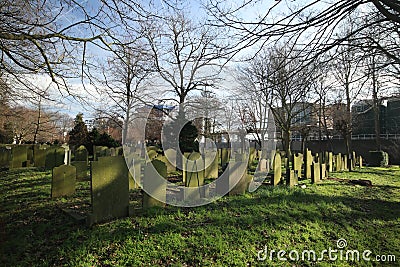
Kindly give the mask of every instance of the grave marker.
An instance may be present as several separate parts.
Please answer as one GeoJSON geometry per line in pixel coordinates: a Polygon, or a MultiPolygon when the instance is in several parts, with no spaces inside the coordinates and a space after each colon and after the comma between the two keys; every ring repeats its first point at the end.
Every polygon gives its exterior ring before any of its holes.
{"type": "Polygon", "coordinates": [[[61,166],[53,168],[52,173],[51,196],[53,198],[72,195],[75,193],[76,173],[76,169],[74,166],[66,165],[61,165],[61,166]]]}
{"type": "Polygon", "coordinates": [[[160,176],[166,179],[167,175],[167,169],[165,163],[156,159],[144,166],[143,190],[144,188],[143,197],[143,208],[147,208],[151,207],[158,206],[164,207],[166,200],[166,193],[167,181],[164,179],[158,179],[155,177],[160,176]]]}
{"type": "Polygon", "coordinates": [[[110,157],[102,157],[95,161],[91,162],[91,185],[92,207],[92,213],[88,218],[88,223],[91,224],[110,220],[114,218],[121,218],[129,216],[129,192],[128,169],[125,160],[122,156],[117,156],[113,157],[109,156],[110,157]]]}
{"type": "Polygon", "coordinates": [[[275,153],[275,156],[273,162],[273,168],[274,172],[272,181],[272,185],[276,186],[277,185],[278,185],[281,180],[282,175],[281,162],[281,157],[279,153],[275,153]]]}

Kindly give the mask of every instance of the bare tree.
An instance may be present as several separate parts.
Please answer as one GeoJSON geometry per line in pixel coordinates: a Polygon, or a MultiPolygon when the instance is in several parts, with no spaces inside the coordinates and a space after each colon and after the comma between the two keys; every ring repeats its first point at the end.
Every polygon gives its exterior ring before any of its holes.
{"type": "Polygon", "coordinates": [[[183,104],[190,92],[203,88],[205,86],[213,86],[218,79],[218,75],[221,69],[224,52],[224,46],[219,43],[219,35],[210,27],[202,23],[196,22],[188,18],[184,12],[174,8],[171,13],[157,18],[142,26],[144,34],[150,49],[156,71],[161,79],[166,85],[167,91],[178,97],[177,103],[183,104]]]}

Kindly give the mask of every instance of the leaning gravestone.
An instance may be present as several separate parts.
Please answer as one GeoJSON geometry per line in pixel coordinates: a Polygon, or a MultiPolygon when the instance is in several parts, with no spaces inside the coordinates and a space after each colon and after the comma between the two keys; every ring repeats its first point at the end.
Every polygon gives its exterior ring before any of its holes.
{"type": "Polygon", "coordinates": [[[10,164],[10,169],[14,168],[18,168],[26,166],[27,162],[27,146],[19,145],[20,146],[16,146],[12,147],[11,154],[12,156],[10,164]]]}
{"type": "Polygon", "coordinates": [[[122,156],[117,156],[113,157],[109,156],[110,157],[101,157],[96,161],[91,162],[91,185],[92,207],[92,212],[88,217],[88,224],[92,225],[94,223],[102,222],[110,220],[114,218],[121,218],[129,216],[129,192],[128,169],[125,161],[122,156]]]}
{"type": "Polygon", "coordinates": [[[165,163],[156,159],[149,163],[144,167],[143,190],[144,188],[143,199],[143,208],[147,208],[155,206],[165,206],[166,200],[166,192],[167,182],[165,179],[167,176],[167,169],[165,163]],[[154,179],[158,176],[165,178],[163,179],[154,179]]]}
{"type": "Polygon", "coordinates": [[[282,175],[281,162],[281,158],[280,153],[275,153],[275,156],[273,162],[273,167],[274,173],[272,179],[272,185],[276,186],[277,185],[278,185],[281,179],[282,175]]]}
{"type": "Polygon", "coordinates": [[[74,194],[75,192],[76,174],[76,169],[74,166],[66,165],[61,165],[61,166],[53,168],[52,173],[51,196],[53,198],[64,196],[69,196],[74,194]]]}
{"type": "Polygon", "coordinates": [[[312,166],[312,173],[311,182],[315,184],[315,183],[319,183],[320,181],[320,174],[321,170],[320,165],[319,163],[313,163],[312,166]]]}

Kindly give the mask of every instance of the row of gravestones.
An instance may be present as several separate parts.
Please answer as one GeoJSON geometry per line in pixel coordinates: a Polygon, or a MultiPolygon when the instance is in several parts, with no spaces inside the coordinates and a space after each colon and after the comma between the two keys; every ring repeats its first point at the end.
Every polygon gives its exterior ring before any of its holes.
{"type": "MultiPolygon", "coordinates": [[[[298,178],[311,179],[312,183],[317,183],[326,178],[330,172],[347,171],[353,170],[357,167],[362,168],[363,160],[361,156],[357,158],[354,151],[350,157],[340,154],[335,155],[331,152],[320,153],[314,156],[312,155],[311,151],[307,149],[305,155],[299,153],[292,156],[290,169],[286,171],[285,178],[287,185],[292,186],[298,184],[298,178]]],[[[273,172],[271,184],[276,185],[282,182],[282,159],[280,153],[277,152],[273,157],[273,172]]],[[[286,157],[283,161],[289,160],[286,157]]],[[[283,166],[287,166],[285,161],[283,166]]]]}
{"type": "Polygon", "coordinates": [[[66,147],[60,147],[36,145],[12,145],[14,146],[0,147],[0,168],[7,168],[12,169],[26,167],[35,167],[44,168],[50,170],[55,167],[64,164],[69,164],[71,157],[71,151],[66,147]]]}
{"type": "MultiPolygon", "coordinates": [[[[90,162],[91,193],[91,202],[92,210],[86,220],[90,224],[106,221],[111,219],[129,216],[129,190],[138,187],[137,180],[147,193],[143,193],[143,208],[154,206],[163,206],[166,200],[167,188],[167,183],[165,179],[160,179],[159,183],[154,177],[159,174],[165,178],[167,174],[167,165],[162,161],[157,159],[147,162],[141,159],[139,155],[135,154],[127,155],[127,161],[121,156],[113,156],[99,157],[97,161],[90,162]],[[128,171],[132,168],[133,177],[128,171]],[[141,174],[141,166],[143,166],[143,177],[141,174]]],[[[182,200],[195,200],[199,198],[206,197],[207,192],[202,191],[198,187],[204,185],[204,179],[205,173],[203,160],[199,153],[193,153],[188,156],[187,164],[185,186],[181,193],[182,200]]],[[[63,165],[58,167],[53,168],[51,196],[56,197],[72,195],[75,193],[75,187],[77,175],[77,170],[76,166],[68,165],[63,165]]],[[[229,174],[228,178],[217,183],[217,192],[226,193],[231,183],[236,184],[229,193],[231,195],[244,193],[250,183],[251,177],[246,173],[242,175],[237,175],[237,171],[247,167],[247,163],[240,161],[234,162],[228,170],[229,174]],[[237,181],[233,181],[231,177],[236,177],[237,181]]]]}

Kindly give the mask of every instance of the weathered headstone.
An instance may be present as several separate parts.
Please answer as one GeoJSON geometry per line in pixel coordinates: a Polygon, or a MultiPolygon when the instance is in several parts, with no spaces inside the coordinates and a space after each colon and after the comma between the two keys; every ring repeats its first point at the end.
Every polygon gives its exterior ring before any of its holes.
{"type": "Polygon", "coordinates": [[[114,218],[118,218],[127,217],[129,214],[129,192],[128,169],[125,161],[122,156],[116,156],[114,157],[102,157],[95,161],[91,162],[91,185],[92,207],[92,213],[88,218],[88,223],[91,224],[110,220],[114,218]]]}
{"type": "Polygon", "coordinates": [[[218,162],[217,153],[210,151],[205,150],[204,153],[204,161],[206,169],[205,170],[205,178],[210,178],[214,179],[218,178],[218,162]]]}
{"type": "Polygon", "coordinates": [[[272,185],[276,186],[277,185],[278,185],[281,180],[282,175],[281,162],[281,158],[280,153],[275,153],[275,156],[273,162],[273,169],[274,171],[272,179],[272,185]]]}
{"type": "Polygon", "coordinates": [[[229,158],[228,149],[226,148],[222,148],[221,151],[221,166],[223,166],[229,162],[229,158]]]}
{"type": "Polygon", "coordinates": [[[295,155],[293,155],[292,167],[294,172],[296,173],[298,178],[301,178],[302,176],[302,157],[297,154],[295,155]]]}
{"type": "Polygon", "coordinates": [[[93,146],[93,157],[94,161],[97,161],[99,157],[103,157],[110,156],[109,150],[108,147],[104,146],[93,146]]]}
{"type": "Polygon", "coordinates": [[[306,179],[310,179],[311,177],[311,169],[313,162],[313,158],[312,154],[310,150],[306,149],[306,153],[304,157],[304,167],[305,177],[306,179]]]}
{"type": "Polygon", "coordinates": [[[87,161],[74,161],[70,164],[76,168],[76,179],[79,181],[83,181],[88,180],[88,166],[87,161]]]}
{"type": "Polygon", "coordinates": [[[51,147],[47,149],[46,150],[46,154],[45,167],[47,170],[51,170],[55,167],[57,167],[63,165],[64,165],[65,153],[65,152],[64,148],[60,147],[51,147]]]}
{"type": "Polygon", "coordinates": [[[144,166],[143,189],[144,189],[143,198],[143,208],[147,208],[155,206],[165,206],[166,200],[166,189],[167,181],[164,179],[156,179],[157,176],[160,176],[166,179],[167,175],[167,169],[165,163],[156,159],[144,166]]]}
{"type": "Polygon", "coordinates": [[[167,149],[164,153],[168,160],[169,164],[167,164],[167,172],[171,172],[176,171],[176,160],[177,154],[176,150],[169,148],[171,149],[167,149]]]}
{"type": "Polygon", "coordinates": [[[290,170],[289,175],[289,186],[292,187],[293,187],[298,184],[298,178],[297,174],[294,170],[290,170]]]}
{"type": "Polygon", "coordinates": [[[332,152],[328,152],[328,157],[327,164],[328,164],[327,166],[328,172],[333,172],[333,154],[332,152]]]}
{"type": "Polygon", "coordinates": [[[74,166],[66,165],[61,165],[61,166],[53,168],[52,173],[51,196],[53,198],[64,196],[69,196],[74,194],[75,192],[76,174],[76,169],[74,166]]]}
{"type": "Polygon", "coordinates": [[[85,146],[82,145],[75,149],[74,158],[75,161],[85,161],[88,165],[88,152],[85,146]]]}
{"type": "Polygon", "coordinates": [[[13,146],[11,152],[12,156],[10,164],[10,169],[14,168],[18,168],[26,166],[27,160],[27,146],[26,146],[23,145],[13,146]]]}
{"type": "Polygon", "coordinates": [[[263,172],[269,172],[269,170],[268,161],[265,159],[260,159],[259,162],[258,167],[258,171],[263,172]]]}
{"type": "Polygon", "coordinates": [[[41,149],[40,146],[35,146],[34,149],[33,154],[33,158],[34,166],[40,168],[44,168],[45,166],[47,152],[46,149],[41,149]]]}
{"type": "Polygon", "coordinates": [[[147,152],[147,156],[148,162],[149,162],[155,159],[158,155],[158,153],[154,150],[150,150],[148,151],[147,152]]]}
{"type": "Polygon", "coordinates": [[[320,181],[320,176],[321,168],[319,163],[313,163],[312,166],[312,171],[311,182],[315,184],[315,183],[319,183],[320,181]]]}
{"type": "Polygon", "coordinates": [[[348,155],[344,155],[343,158],[343,165],[342,170],[344,171],[348,171],[348,155]]]}
{"type": "MultiPolygon", "coordinates": [[[[247,191],[252,178],[252,176],[246,173],[245,173],[243,174],[242,174],[240,179],[236,185],[229,191],[229,195],[231,196],[238,195],[243,195],[247,191]]],[[[237,162],[236,161],[233,165],[237,164],[237,162]]]]}
{"type": "Polygon", "coordinates": [[[7,149],[6,147],[0,147],[0,168],[8,167],[10,163],[11,159],[11,149],[7,149]]]}
{"type": "Polygon", "coordinates": [[[321,167],[320,170],[321,168],[320,178],[321,180],[326,179],[327,175],[326,165],[324,162],[322,165],[321,163],[321,167]]]}
{"type": "Polygon", "coordinates": [[[359,156],[359,160],[358,158],[359,162],[359,168],[362,168],[363,166],[363,160],[362,156],[359,156]]]}

